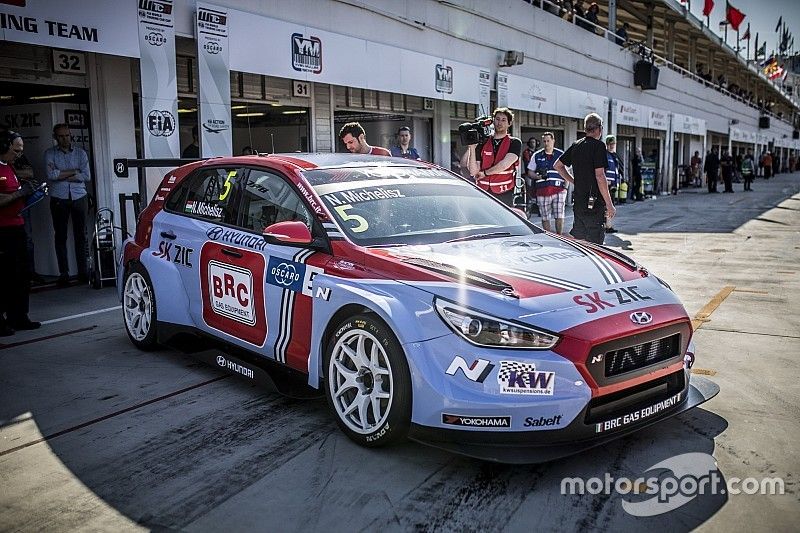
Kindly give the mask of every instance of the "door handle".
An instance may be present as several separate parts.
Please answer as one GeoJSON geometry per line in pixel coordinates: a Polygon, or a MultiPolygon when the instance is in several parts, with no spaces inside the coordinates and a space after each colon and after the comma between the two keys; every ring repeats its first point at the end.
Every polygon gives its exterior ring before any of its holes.
{"type": "Polygon", "coordinates": [[[224,248],[223,249],[222,247],[221,252],[226,255],[237,258],[241,258],[243,257],[242,253],[232,250],[224,248]]]}
{"type": "Polygon", "coordinates": [[[171,231],[162,231],[160,234],[161,237],[167,239],[173,240],[176,239],[176,234],[171,231]]]}

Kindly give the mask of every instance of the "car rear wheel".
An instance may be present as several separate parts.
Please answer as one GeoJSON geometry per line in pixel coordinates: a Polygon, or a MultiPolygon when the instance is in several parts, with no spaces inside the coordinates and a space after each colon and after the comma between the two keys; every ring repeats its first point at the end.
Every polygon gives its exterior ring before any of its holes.
{"type": "Polygon", "coordinates": [[[382,446],[402,440],[407,436],[411,412],[411,386],[410,375],[404,352],[393,334],[384,323],[368,315],[357,315],[342,322],[336,329],[336,333],[328,344],[325,356],[326,378],[326,395],[340,427],[349,438],[360,445],[370,447],[382,446]]]}
{"type": "Polygon", "coordinates": [[[152,350],[157,346],[156,323],[156,303],[155,296],[149,276],[142,266],[136,264],[131,266],[125,277],[123,293],[123,308],[124,320],[127,334],[134,345],[143,350],[152,350]]]}

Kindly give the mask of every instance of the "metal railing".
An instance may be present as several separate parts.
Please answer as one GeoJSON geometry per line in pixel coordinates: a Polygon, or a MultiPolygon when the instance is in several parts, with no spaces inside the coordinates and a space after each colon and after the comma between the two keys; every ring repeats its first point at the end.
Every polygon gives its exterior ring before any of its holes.
{"type": "MultiPolygon", "coordinates": [[[[750,100],[730,91],[718,84],[708,80],[663,57],[656,54],[653,50],[649,49],[652,60],[658,65],[663,66],[697,82],[714,89],[731,98],[764,114],[793,126],[790,120],[780,117],[764,107],[758,105],[750,100]]],[[[624,45],[632,41],[623,37],[607,28],[594,23],[572,12],[569,19],[565,19],[561,12],[563,8],[559,5],[549,0],[534,0],[529,3],[547,13],[567,21],[574,25],[580,25],[591,33],[617,43],[622,41],[624,45]]],[[[775,82],[766,78],[760,70],[748,64],[746,68],[758,76],[761,81],[771,86],[795,105],[799,105],[781,90],[775,82]]]]}

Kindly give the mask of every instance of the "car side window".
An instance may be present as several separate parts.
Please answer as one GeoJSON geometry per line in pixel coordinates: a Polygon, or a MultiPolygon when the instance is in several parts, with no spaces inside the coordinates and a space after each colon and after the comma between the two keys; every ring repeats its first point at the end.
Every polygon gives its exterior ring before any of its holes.
{"type": "Polygon", "coordinates": [[[242,200],[241,207],[242,215],[241,226],[258,233],[263,233],[265,228],[277,222],[290,221],[302,221],[313,234],[313,219],[309,210],[301,198],[285,179],[274,173],[264,170],[252,169],[242,188],[242,200]]]}
{"type": "Polygon", "coordinates": [[[236,224],[238,211],[236,207],[240,194],[240,182],[242,177],[246,175],[247,170],[239,168],[211,168],[200,170],[182,182],[179,187],[169,198],[166,205],[167,210],[207,220],[215,223],[236,224]]]}

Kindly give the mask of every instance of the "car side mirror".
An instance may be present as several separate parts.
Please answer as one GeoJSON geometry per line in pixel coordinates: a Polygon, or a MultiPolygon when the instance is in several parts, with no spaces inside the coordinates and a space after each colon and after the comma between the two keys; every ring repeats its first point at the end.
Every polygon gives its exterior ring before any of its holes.
{"type": "Polygon", "coordinates": [[[313,240],[311,233],[305,223],[298,221],[286,221],[273,224],[264,229],[263,236],[264,240],[270,244],[310,245],[313,240]]]}

